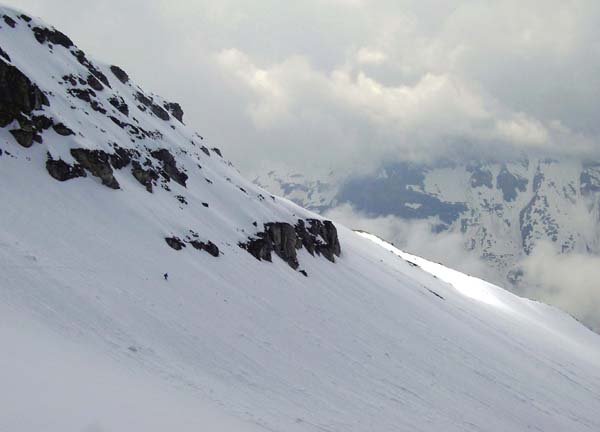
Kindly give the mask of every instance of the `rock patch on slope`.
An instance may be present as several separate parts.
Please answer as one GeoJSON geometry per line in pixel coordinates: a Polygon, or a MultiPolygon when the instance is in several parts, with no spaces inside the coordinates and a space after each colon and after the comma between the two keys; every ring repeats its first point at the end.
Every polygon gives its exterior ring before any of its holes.
{"type": "Polygon", "coordinates": [[[264,224],[264,230],[257,233],[246,242],[242,242],[238,245],[247,251],[257,259],[271,262],[273,252],[295,270],[299,267],[297,251],[303,247],[312,255],[322,255],[330,261],[335,263],[335,256],[340,257],[341,249],[335,225],[329,220],[309,219],[305,220],[299,219],[296,225],[292,225],[286,222],[274,222],[264,224]]]}

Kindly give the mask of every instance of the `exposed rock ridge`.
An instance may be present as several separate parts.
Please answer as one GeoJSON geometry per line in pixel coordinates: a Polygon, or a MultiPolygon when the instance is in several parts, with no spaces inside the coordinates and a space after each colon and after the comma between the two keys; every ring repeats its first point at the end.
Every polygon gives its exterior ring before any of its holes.
{"type": "Polygon", "coordinates": [[[335,263],[335,257],[341,255],[341,249],[335,225],[331,221],[315,219],[299,219],[295,226],[285,222],[273,222],[264,224],[264,230],[257,233],[246,242],[239,243],[240,247],[246,250],[257,259],[271,262],[273,252],[294,269],[298,269],[299,265],[297,250],[304,248],[312,255],[322,255],[330,261],[335,263]]]}

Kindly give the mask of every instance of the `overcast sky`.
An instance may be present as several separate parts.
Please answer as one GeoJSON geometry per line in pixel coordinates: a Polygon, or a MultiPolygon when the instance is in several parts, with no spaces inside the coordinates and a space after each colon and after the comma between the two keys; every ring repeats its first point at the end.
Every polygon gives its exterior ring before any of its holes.
{"type": "Polygon", "coordinates": [[[468,0],[460,1],[414,0],[369,1],[365,0],[240,1],[224,0],[2,0],[44,19],[72,37],[92,57],[123,66],[141,86],[183,104],[186,121],[215,145],[221,147],[241,170],[249,174],[283,165],[308,173],[332,168],[370,167],[389,157],[416,158],[443,157],[461,150],[469,154],[507,154],[522,149],[589,156],[597,152],[600,132],[600,3],[596,0],[468,0]]]}

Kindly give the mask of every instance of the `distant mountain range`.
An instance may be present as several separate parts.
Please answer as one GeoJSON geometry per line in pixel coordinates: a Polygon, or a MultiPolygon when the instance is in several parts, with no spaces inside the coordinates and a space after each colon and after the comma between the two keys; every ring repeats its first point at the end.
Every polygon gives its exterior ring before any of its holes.
{"type": "Polygon", "coordinates": [[[282,195],[302,206],[320,212],[325,212],[343,204],[349,204],[359,213],[372,217],[392,215],[407,221],[428,221],[434,231],[459,233],[464,236],[464,248],[485,260],[497,273],[500,279],[518,288],[521,274],[520,261],[531,252],[540,241],[548,241],[559,253],[574,252],[600,254],[600,163],[563,159],[522,157],[510,161],[470,161],[461,163],[446,161],[428,164],[405,162],[387,164],[371,175],[353,176],[341,176],[334,173],[322,178],[309,178],[299,174],[290,174],[272,171],[255,179],[256,183],[276,194],[282,195]]]}

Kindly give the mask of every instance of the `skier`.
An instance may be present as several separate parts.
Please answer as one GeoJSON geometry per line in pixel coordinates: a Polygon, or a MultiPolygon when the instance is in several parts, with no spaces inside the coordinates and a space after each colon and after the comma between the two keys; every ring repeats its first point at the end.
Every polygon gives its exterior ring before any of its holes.
{"type": "Polygon", "coordinates": [[[168,281],[168,273],[166,273],[163,275],[165,280],[168,281]]]}

